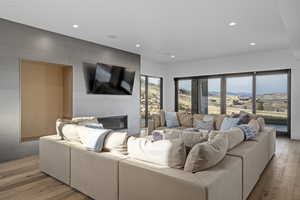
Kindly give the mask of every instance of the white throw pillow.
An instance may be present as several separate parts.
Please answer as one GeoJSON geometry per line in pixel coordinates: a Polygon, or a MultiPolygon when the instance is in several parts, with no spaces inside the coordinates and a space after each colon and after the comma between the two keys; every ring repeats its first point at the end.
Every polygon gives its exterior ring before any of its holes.
{"type": "Polygon", "coordinates": [[[225,156],[228,148],[228,139],[226,134],[217,134],[217,135],[207,142],[203,143],[199,143],[195,145],[189,153],[184,167],[184,171],[191,172],[195,173],[212,167],[219,163],[225,156]]]}
{"type": "Polygon", "coordinates": [[[128,151],[129,157],[136,159],[141,160],[152,163],[173,168],[183,168],[185,162],[186,156],[186,152],[184,144],[181,139],[167,140],[162,140],[154,142],[145,138],[140,138],[130,137],[127,143],[128,147],[128,151]]]}
{"type": "Polygon", "coordinates": [[[71,142],[81,142],[77,129],[78,125],[74,124],[64,124],[62,128],[61,127],[61,132],[63,136],[63,139],[68,141],[71,142]]]}
{"type": "Polygon", "coordinates": [[[106,137],[104,143],[103,151],[113,152],[114,153],[127,154],[127,137],[128,135],[126,131],[111,131],[106,137]]]}
{"type": "Polygon", "coordinates": [[[76,128],[82,144],[87,148],[87,150],[98,152],[101,152],[103,147],[105,136],[112,130],[106,129],[101,129],[89,128],[82,126],[77,126],[76,128]]]}

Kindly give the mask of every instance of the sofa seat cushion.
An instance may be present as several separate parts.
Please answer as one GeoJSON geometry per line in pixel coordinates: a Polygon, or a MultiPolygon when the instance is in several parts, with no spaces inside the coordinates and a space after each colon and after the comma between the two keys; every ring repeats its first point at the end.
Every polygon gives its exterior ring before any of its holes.
{"type": "Polygon", "coordinates": [[[185,162],[186,156],[186,150],[182,139],[162,140],[157,141],[153,142],[145,138],[140,138],[130,137],[127,142],[128,148],[128,153],[129,157],[144,161],[174,168],[183,168],[185,162]]]}
{"type": "Polygon", "coordinates": [[[218,165],[206,171],[202,171],[195,174],[186,172],[182,170],[174,169],[160,166],[132,159],[128,159],[120,161],[119,168],[119,191],[120,199],[125,200],[138,200],[142,199],[149,200],[165,199],[180,200],[184,199],[193,200],[217,200],[222,199],[241,200],[242,196],[242,163],[241,159],[236,157],[226,156],[218,165]]]}

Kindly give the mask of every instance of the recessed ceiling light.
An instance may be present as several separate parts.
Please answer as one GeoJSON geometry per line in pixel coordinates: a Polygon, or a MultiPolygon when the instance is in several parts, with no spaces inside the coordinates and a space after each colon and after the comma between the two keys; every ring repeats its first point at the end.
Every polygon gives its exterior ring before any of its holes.
{"type": "Polygon", "coordinates": [[[232,27],[237,25],[237,23],[235,22],[230,22],[228,25],[232,27]]]}
{"type": "Polygon", "coordinates": [[[136,44],[137,49],[138,48],[142,46],[140,44],[136,44]]]}
{"type": "Polygon", "coordinates": [[[174,55],[169,56],[173,59],[177,56],[174,55]]]}
{"type": "Polygon", "coordinates": [[[79,28],[79,25],[75,24],[74,23],[73,28],[79,28]]]}
{"type": "Polygon", "coordinates": [[[257,44],[255,42],[251,42],[250,44],[251,46],[255,46],[257,44]]]}

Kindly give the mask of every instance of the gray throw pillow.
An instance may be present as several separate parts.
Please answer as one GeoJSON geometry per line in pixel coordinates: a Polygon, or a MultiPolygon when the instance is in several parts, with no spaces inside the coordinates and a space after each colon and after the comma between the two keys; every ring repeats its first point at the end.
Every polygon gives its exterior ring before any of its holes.
{"type": "Polygon", "coordinates": [[[170,128],[179,127],[179,123],[176,112],[165,112],[166,122],[167,129],[168,128],[170,128]]]}
{"type": "Polygon", "coordinates": [[[194,128],[198,129],[203,130],[211,131],[213,128],[214,121],[213,120],[209,121],[194,119],[194,128]]]}

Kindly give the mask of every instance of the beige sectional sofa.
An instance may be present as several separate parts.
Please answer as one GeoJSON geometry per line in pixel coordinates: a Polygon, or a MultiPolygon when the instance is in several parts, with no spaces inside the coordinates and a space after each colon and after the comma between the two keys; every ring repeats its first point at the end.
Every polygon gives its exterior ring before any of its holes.
{"type": "Polygon", "coordinates": [[[40,138],[39,150],[40,158],[40,170],[85,194],[95,199],[118,200],[118,196],[119,186],[118,182],[119,176],[119,168],[118,170],[119,161],[126,158],[126,156],[118,154],[107,152],[95,153],[97,152],[87,151],[80,143],[63,141],[58,136],[54,135],[40,138]]]}
{"type": "Polygon", "coordinates": [[[195,200],[246,200],[262,173],[264,169],[274,154],[276,149],[275,144],[276,136],[275,129],[265,128],[258,136],[251,140],[243,142],[227,152],[225,158],[215,166],[205,170],[195,173],[187,172],[181,169],[175,169],[134,159],[126,156],[108,152],[103,152],[99,153],[88,151],[79,143],[69,142],[60,139],[56,136],[48,136],[40,138],[40,162],[41,170],[89,196],[95,199],[116,200],[155,200],[159,199],[168,200],[180,200],[184,199],[195,200]]]}

